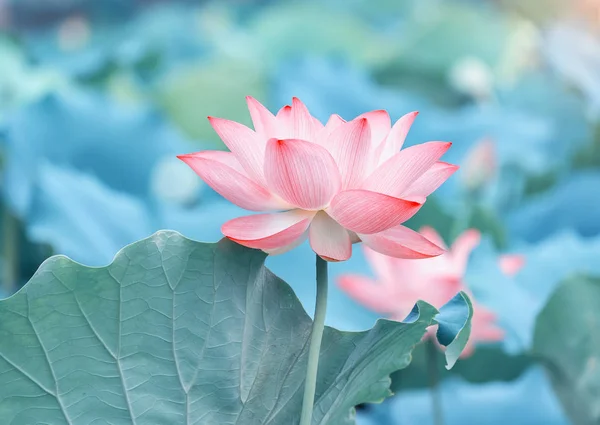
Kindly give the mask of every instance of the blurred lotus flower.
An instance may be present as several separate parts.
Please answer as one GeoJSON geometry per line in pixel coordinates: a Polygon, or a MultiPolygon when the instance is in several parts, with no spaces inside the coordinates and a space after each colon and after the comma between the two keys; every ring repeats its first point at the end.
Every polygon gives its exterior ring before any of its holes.
{"type": "Polygon", "coordinates": [[[291,250],[308,237],[314,252],[331,262],[350,259],[352,243],[360,241],[381,253],[403,258],[425,258],[440,255],[443,250],[421,235],[401,225],[418,211],[428,196],[456,171],[458,167],[438,160],[451,147],[451,143],[431,142],[400,150],[417,113],[407,114],[392,127],[389,115],[381,110],[366,113],[349,122],[334,114],[325,126],[312,116],[302,102],[294,97],[292,105],[283,107],[275,116],[256,100],[248,96],[248,103],[255,131],[233,121],[209,117],[211,124],[231,152],[207,151],[179,156],[213,189],[238,206],[253,211],[286,211],[242,217],[225,223],[221,229],[227,237],[243,245],[275,254],[291,250]]]}
{"type": "MultiPolygon", "coordinates": [[[[438,308],[445,304],[459,291],[467,290],[464,279],[470,253],[480,242],[480,233],[471,228],[458,237],[446,253],[437,257],[417,261],[388,257],[365,247],[365,254],[376,274],[376,280],[356,275],[344,275],[338,279],[339,286],[355,300],[369,308],[396,320],[403,320],[418,300],[423,300],[438,308]]],[[[500,341],[503,337],[503,332],[495,323],[495,314],[474,302],[474,311],[471,338],[462,356],[469,356],[473,351],[473,345],[478,342],[500,341]]],[[[445,248],[444,241],[434,229],[427,227],[420,230],[422,235],[437,245],[445,248]]]]}
{"type": "Polygon", "coordinates": [[[516,275],[523,267],[526,261],[525,256],[516,254],[505,254],[499,256],[498,263],[501,270],[505,275],[512,277],[516,275]]]}
{"type": "Polygon", "coordinates": [[[85,47],[89,41],[91,36],[91,30],[89,21],[83,17],[79,16],[75,16],[68,18],[59,26],[58,33],[58,44],[61,50],[68,51],[72,51],[81,49],[85,47]]]}
{"type": "Polygon", "coordinates": [[[497,174],[497,160],[495,144],[491,139],[483,139],[471,148],[464,159],[460,174],[461,181],[468,191],[474,192],[486,186],[497,174]]]}

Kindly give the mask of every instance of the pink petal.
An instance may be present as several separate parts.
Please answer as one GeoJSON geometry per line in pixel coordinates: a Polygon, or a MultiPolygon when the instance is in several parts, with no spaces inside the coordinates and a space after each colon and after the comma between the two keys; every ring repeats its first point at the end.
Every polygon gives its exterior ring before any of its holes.
{"type": "Polygon", "coordinates": [[[495,313],[479,304],[473,304],[474,312],[472,322],[471,340],[474,342],[495,342],[504,339],[505,331],[496,324],[496,315],[495,313]]]}
{"type": "Polygon", "coordinates": [[[276,116],[277,119],[286,120],[286,119],[290,119],[290,123],[291,125],[291,121],[292,107],[289,105],[285,105],[279,110],[276,116]]]}
{"type": "Polygon", "coordinates": [[[525,256],[517,254],[505,254],[500,256],[498,260],[501,271],[506,275],[510,277],[514,276],[522,269],[525,264],[526,260],[525,256]]]}
{"type": "Polygon", "coordinates": [[[295,139],[282,140],[272,139],[267,142],[265,161],[265,175],[269,188],[285,200],[290,203],[304,209],[313,210],[321,209],[329,204],[334,195],[338,192],[341,185],[341,177],[335,161],[326,149],[314,143],[295,139]]]}
{"type": "Polygon", "coordinates": [[[290,105],[286,105],[279,110],[276,116],[278,128],[276,135],[270,137],[283,138],[292,138],[293,131],[292,108],[290,105]]]}
{"type": "Polygon", "coordinates": [[[254,127],[255,131],[263,135],[267,139],[271,137],[275,137],[277,134],[277,122],[275,116],[257,100],[250,96],[246,97],[248,107],[254,127]]]}
{"type": "Polygon", "coordinates": [[[314,121],[306,106],[297,98],[293,96],[292,103],[292,117],[294,128],[294,134],[290,137],[310,141],[314,141],[315,137],[315,133],[317,129],[314,125],[314,121]]]}
{"type": "Polygon", "coordinates": [[[493,140],[486,138],[479,142],[472,148],[469,151],[463,161],[463,170],[460,176],[462,181],[467,188],[473,190],[478,188],[490,182],[496,174],[498,169],[498,162],[495,144],[493,140]]]}
{"type": "Polygon", "coordinates": [[[436,230],[432,227],[428,226],[423,226],[418,232],[430,241],[442,248],[447,249],[447,247],[443,239],[436,230]]]}
{"type": "Polygon", "coordinates": [[[387,283],[394,282],[395,278],[397,277],[395,271],[396,268],[394,263],[398,260],[389,256],[383,255],[378,252],[371,249],[365,244],[362,245],[364,254],[369,264],[375,273],[382,285],[386,285],[387,283]]]}
{"type": "Polygon", "coordinates": [[[219,118],[209,117],[209,121],[213,128],[225,144],[238,160],[241,165],[251,178],[261,185],[266,186],[263,171],[263,167],[265,147],[266,141],[248,127],[233,121],[219,118]]]}
{"type": "Polygon", "coordinates": [[[414,195],[427,197],[437,189],[451,176],[459,169],[459,166],[439,161],[438,161],[428,170],[422,175],[416,181],[412,183],[403,196],[407,197],[416,196],[414,195]]]}
{"type": "Polygon", "coordinates": [[[266,249],[264,250],[267,254],[272,255],[278,255],[286,253],[299,246],[303,243],[308,239],[308,230],[304,232],[303,231],[302,235],[291,243],[282,247],[274,249],[266,249]]]}
{"type": "Polygon", "coordinates": [[[217,151],[206,151],[177,157],[189,166],[213,189],[231,202],[247,210],[259,211],[285,209],[290,207],[282,201],[277,199],[267,190],[249,178],[233,154],[229,152],[217,151]]]}
{"type": "Polygon", "coordinates": [[[273,250],[282,248],[293,243],[298,239],[301,238],[309,226],[312,218],[316,213],[298,210],[287,211],[289,212],[253,215],[237,218],[229,221],[224,224],[221,229],[223,234],[232,240],[247,247],[265,250],[273,250]]]}
{"type": "Polygon", "coordinates": [[[328,211],[334,219],[347,229],[360,234],[368,234],[377,233],[402,223],[412,217],[421,207],[422,203],[396,198],[380,193],[363,190],[348,190],[339,193],[335,196],[328,211]]]}
{"type": "Polygon", "coordinates": [[[383,163],[396,154],[401,151],[409,131],[418,113],[417,111],[405,115],[396,122],[387,136],[387,138],[378,144],[378,154],[379,164],[383,163]]]}
{"type": "Polygon", "coordinates": [[[392,313],[398,310],[397,299],[389,296],[390,294],[376,282],[368,278],[356,275],[343,275],[337,279],[338,286],[352,298],[362,305],[381,314],[387,314],[392,313]]]}
{"type": "Polygon", "coordinates": [[[389,115],[387,111],[383,110],[375,110],[359,115],[356,119],[366,118],[368,121],[371,129],[372,141],[371,143],[372,147],[378,146],[386,137],[390,131],[391,125],[391,120],[389,115]]]}
{"type": "Polygon", "coordinates": [[[344,261],[350,258],[352,253],[352,245],[348,231],[341,226],[326,213],[321,211],[316,214],[311,224],[309,231],[311,248],[320,256],[327,261],[344,261]]]}
{"type": "Polygon", "coordinates": [[[374,250],[382,254],[398,258],[411,259],[417,259],[428,258],[438,256],[444,253],[444,249],[436,245],[418,233],[404,226],[398,226],[379,233],[370,235],[359,234],[364,243],[374,250]]]}
{"type": "Polygon", "coordinates": [[[318,131],[316,137],[315,142],[325,147],[329,145],[329,138],[332,132],[338,128],[341,125],[347,122],[340,116],[336,114],[332,114],[324,127],[318,131]]]}
{"type": "Polygon", "coordinates": [[[326,129],[330,132],[334,130],[339,126],[342,124],[348,122],[345,120],[340,116],[336,114],[332,114],[329,119],[325,126],[326,129]]]}
{"type": "Polygon", "coordinates": [[[451,143],[445,142],[428,142],[405,149],[398,153],[381,165],[367,178],[361,187],[364,189],[387,194],[391,196],[400,196],[420,177],[437,162],[440,157],[450,148],[451,143]]]}
{"type": "Polygon", "coordinates": [[[469,229],[464,232],[455,240],[450,249],[450,252],[458,273],[463,274],[466,270],[468,259],[473,249],[479,245],[481,238],[481,233],[476,229],[469,229]]]}
{"type": "Polygon", "coordinates": [[[342,179],[342,189],[357,187],[361,183],[365,176],[368,164],[371,139],[371,134],[367,119],[361,118],[342,124],[329,136],[325,146],[332,155],[336,162],[340,171],[342,179]]]}

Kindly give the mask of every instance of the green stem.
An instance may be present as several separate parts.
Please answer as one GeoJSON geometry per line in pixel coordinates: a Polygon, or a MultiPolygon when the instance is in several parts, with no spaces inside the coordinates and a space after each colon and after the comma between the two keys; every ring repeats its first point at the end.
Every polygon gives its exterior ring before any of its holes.
{"type": "Polygon", "coordinates": [[[17,221],[10,211],[5,207],[2,213],[3,242],[3,247],[2,251],[4,264],[2,279],[2,289],[7,297],[13,294],[17,290],[18,272],[18,236],[17,221]]]}
{"type": "Polygon", "coordinates": [[[328,275],[327,262],[317,255],[316,264],[316,272],[317,288],[315,312],[311,334],[307,368],[305,383],[304,394],[300,425],[311,425],[312,417],[316,388],[317,376],[319,357],[325,322],[328,288],[328,275]]]}
{"type": "Polygon", "coordinates": [[[427,367],[429,376],[430,390],[434,423],[436,425],[443,425],[444,423],[441,399],[441,395],[439,391],[439,382],[438,355],[437,348],[433,342],[427,340],[427,367]]]}

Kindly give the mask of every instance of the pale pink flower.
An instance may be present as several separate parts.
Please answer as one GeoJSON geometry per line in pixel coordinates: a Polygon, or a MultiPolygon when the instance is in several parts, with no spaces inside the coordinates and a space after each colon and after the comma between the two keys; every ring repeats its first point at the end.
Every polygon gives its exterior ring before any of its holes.
{"type": "MultiPolygon", "coordinates": [[[[341,288],[359,303],[394,320],[403,320],[418,300],[423,300],[438,308],[444,305],[461,290],[469,292],[464,281],[464,277],[470,253],[480,243],[480,232],[474,229],[469,229],[459,236],[445,254],[436,257],[416,261],[386,256],[364,247],[365,254],[376,275],[375,279],[354,275],[346,275],[339,278],[338,283],[341,288]]],[[[503,339],[503,331],[495,325],[495,317],[493,313],[473,301],[474,311],[470,341],[462,356],[468,356],[472,351],[472,344],[478,341],[497,341],[503,339]]],[[[437,245],[446,248],[443,240],[435,230],[425,226],[420,233],[437,245]]]]}
{"type": "Polygon", "coordinates": [[[460,174],[460,178],[464,186],[469,190],[477,190],[488,184],[495,176],[497,172],[497,157],[495,144],[492,139],[485,138],[475,144],[468,152],[463,162],[463,166],[460,174]]]}
{"type": "Polygon", "coordinates": [[[312,249],[325,260],[340,261],[350,258],[352,242],[362,241],[372,249],[387,255],[404,258],[426,258],[443,254],[443,249],[419,234],[401,225],[418,211],[428,196],[456,171],[458,167],[439,160],[452,144],[444,142],[430,142],[400,150],[417,112],[407,114],[392,126],[388,112],[372,110],[348,122],[333,114],[325,126],[312,116],[300,100],[293,98],[292,106],[285,106],[275,116],[252,97],[246,99],[255,130],[233,121],[209,117],[210,123],[231,152],[206,151],[180,156],[207,184],[230,201],[247,210],[272,212],[233,219],[222,226],[222,232],[229,238],[243,245],[273,254],[285,252],[309,238],[312,249]]]}
{"type": "Polygon", "coordinates": [[[500,270],[507,276],[512,277],[516,275],[523,267],[526,261],[525,256],[517,254],[504,254],[499,256],[498,262],[500,270]]]}

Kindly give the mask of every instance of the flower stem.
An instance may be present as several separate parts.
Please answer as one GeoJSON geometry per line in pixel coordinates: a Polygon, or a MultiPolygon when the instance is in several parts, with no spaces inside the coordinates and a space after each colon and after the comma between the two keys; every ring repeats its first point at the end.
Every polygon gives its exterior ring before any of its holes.
{"type": "Polygon", "coordinates": [[[441,395],[439,391],[439,372],[437,359],[438,355],[437,348],[433,342],[428,341],[426,342],[427,348],[427,366],[429,377],[430,391],[434,421],[434,425],[442,425],[444,424],[441,400],[441,395]]]}
{"type": "Polygon", "coordinates": [[[327,262],[317,255],[316,262],[316,273],[317,287],[316,302],[314,318],[312,327],[305,384],[303,402],[300,425],[311,425],[312,417],[316,388],[317,376],[319,357],[325,322],[328,288],[328,275],[327,262]]]}
{"type": "Polygon", "coordinates": [[[3,236],[4,240],[2,249],[3,263],[2,283],[0,292],[4,291],[4,296],[8,297],[16,291],[18,278],[18,254],[19,250],[18,243],[18,224],[17,220],[12,214],[6,206],[2,212],[2,222],[3,236]]]}

